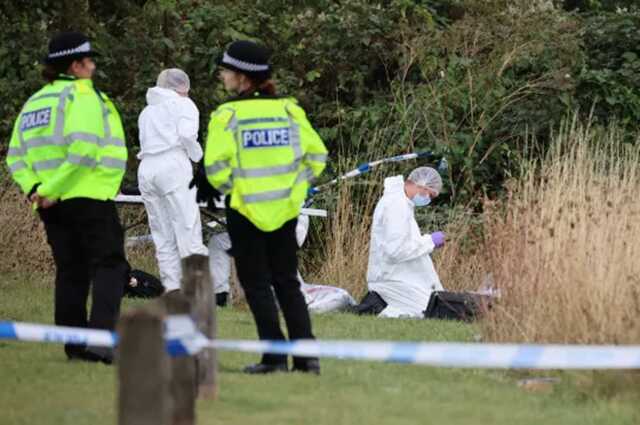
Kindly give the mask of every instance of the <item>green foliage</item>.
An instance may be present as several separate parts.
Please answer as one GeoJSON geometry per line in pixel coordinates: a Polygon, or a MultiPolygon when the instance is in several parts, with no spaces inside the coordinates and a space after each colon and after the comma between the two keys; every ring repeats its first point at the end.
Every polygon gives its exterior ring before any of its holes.
{"type": "MultiPolygon", "coordinates": [[[[341,140],[360,138],[386,141],[390,152],[430,149],[445,154],[450,163],[448,194],[453,201],[467,202],[481,192],[495,193],[517,165],[528,138],[535,136],[543,144],[550,131],[574,105],[575,82],[571,76],[582,68],[583,58],[580,48],[579,22],[570,16],[537,9],[505,11],[499,0],[468,9],[466,16],[442,28],[437,27],[405,39],[403,44],[407,53],[403,64],[390,79],[389,94],[378,98],[366,107],[359,107],[343,114],[341,140]]],[[[360,152],[366,152],[368,157],[379,150],[353,143],[360,152]]]]}
{"type": "MultiPolygon", "coordinates": [[[[566,12],[545,0],[348,0],[337,2],[326,0],[287,1],[125,0],[110,3],[96,0],[32,0],[28,8],[19,0],[9,0],[0,12],[0,156],[4,150],[15,118],[24,100],[42,85],[37,62],[45,55],[48,38],[60,30],[74,28],[87,32],[103,55],[98,60],[97,86],[113,98],[123,117],[132,158],[137,151],[137,116],[145,105],[145,93],[163,67],[181,67],[191,76],[192,97],[201,110],[202,140],[209,113],[227,96],[216,77],[216,60],[229,42],[241,38],[259,41],[271,48],[279,91],[298,98],[329,147],[333,159],[328,174],[334,174],[357,163],[389,154],[430,149],[447,155],[450,164],[448,189],[451,201],[465,203],[483,193],[497,193],[516,167],[533,135],[543,147],[550,131],[568,112],[579,106],[585,116],[594,104],[598,122],[614,120],[636,127],[640,113],[638,84],[640,27],[636,12],[579,15],[566,12]]],[[[592,10],[611,9],[613,2],[591,2],[592,10]]],[[[132,159],[128,179],[134,179],[136,164],[132,159]]],[[[406,172],[409,165],[388,172],[406,172]]]]}
{"type": "MultiPolygon", "coordinates": [[[[440,368],[412,365],[338,359],[321,359],[322,373],[320,377],[296,373],[257,377],[239,373],[242,367],[258,359],[255,354],[235,352],[219,352],[219,398],[215,403],[198,402],[196,415],[200,424],[219,424],[338,425],[360,423],[371,425],[424,423],[517,425],[560,424],[567,425],[598,424],[637,424],[637,395],[630,390],[636,381],[631,380],[633,372],[600,372],[597,381],[605,380],[612,389],[627,384],[625,391],[616,391],[610,398],[585,383],[597,380],[591,372],[541,372],[440,368]],[[517,380],[537,376],[554,376],[562,380],[550,393],[531,394],[517,386],[517,380]]],[[[28,342],[4,341],[0,344],[2,356],[2,382],[10,390],[0,391],[0,406],[6,407],[2,420],[3,425],[113,424],[117,422],[117,373],[113,366],[65,361],[61,345],[28,342]]],[[[313,316],[314,333],[320,339],[329,339],[459,342],[472,341],[476,328],[472,325],[451,321],[392,320],[343,314],[324,314],[313,316]]],[[[53,320],[51,288],[47,282],[29,275],[8,275],[0,283],[0,315],[3,319],[50,324],[53,320]]],[[[255,327],[249,311],[226,308],[217,311],[218,338],[256,340],[255,327]]],[[[126,299],[123,305],[123,312],[145,303],[126,299]]]]}
{"type": "Polygon", "coordinates": [[[584,46],[587,57],[584,68],[579,77],[578,96],[584,110],[594,109],[594,115],[599,122],[607,123],[612,119],[617,120],[626,125],[637,125],[640,120],[640,14],[600,13],[586,18],[584,30],[584,46]]]}
{"type": "Polygon", "coordinates": [[[577,10],[581,12],[606,11],[614,12],[617,10],[638,10],[639,5],[638,5],[637,0],[560,0],[555,2],[566,10],[569,11],[577,10]]]}
{"type": "Polygon", "coordinates": [[[466,200],[479,190],[492,192],[499,189],[503,181],[514,167],[522,150],[522,142],[532,135],[544,140],[552,126],[558,122],[570,106],[574,84],[567,76],[580,66],[581,60],[575,22],[569,17],[540,10],[503,10],[496,1],[492,9],[490,2],[485,2],[480,13],[470,14],[439,33],[431,48],[424,52],[419,63],[421,73],[426,82],[417,88],[415,98],[420,106],[414,109],[421,112],[425,126],[450,158],[452,189],[460,192],[451,194],[456,198],[466,200]]]}

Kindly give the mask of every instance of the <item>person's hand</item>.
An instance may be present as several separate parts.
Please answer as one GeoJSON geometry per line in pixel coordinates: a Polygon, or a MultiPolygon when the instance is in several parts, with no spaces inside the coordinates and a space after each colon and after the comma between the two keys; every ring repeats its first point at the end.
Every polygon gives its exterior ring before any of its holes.
{"type": "Polygon", "coordinates": [[[33,203],[37,203],[37,200],[39,196],[37,193],[37,188],[42,184],[38,182],[39,183],[34,184],[31,189],[28,193],[27,195],[27,199],[33,203]]]}
{"type": "Polygon", "coordinates": [[[208,202],[212,198],[219,201],[222,194],[212,186],[207,179],[206,172],[203,165],[199,165],[194,174],[193,178],[189,184],[189,190],[195,186],[197,190],[196,199],[199,202],[208,202]]]}
{"type": "Polygon", "coordinates": [[[57,200],[52,200],[45,197],[40,197],[40,201],[39,204],[40,208],[45,209],[49,208],[57,203],[57,200]]]}
{"type": "Polygon", "coordinates": [[[210,207],[214,200],[220,202],[223,194],[212,186],[210,184],[207,180],[198,184],[196,183],[197,190],[196,195],[196,199],[198,203],[205,202],[210,207]]]}
{"type": "Polygon", "coordinates": [[[216,201],[220,202],[223,196],[221,192],[210,186],[212,193],[206,200],[208,210],[213,212],[221,209],[215,204],[215,200],[216,201]]]}
{"type": "Polygon", "coordinates": [[[57,203],[57,200],[52,200],[45,197],[40,196],[37,192],[34,192],[29,198],[31,202],[35,203],[36,204],[38,208],[45,209],[49,208],[57,203]]]}
{"type": "Polygon", "coordinates": [[[202,173],[206,179],[206,174],[202,163],[198,164],[197,163],[193,173],[193,177],[188,186],[189,190],[195,187],[197,188],[199,184],[202,179],[202,173]]]}
{"type": "Polygon", "coordinates": [[[439,231],[431,234],[431,237],[434,244],[436,248],[441,248],[445,243],[446,234],[440,231],[439,231]]]}
{"type": "Polygon", "coordinates": [[[208,180],[203,166],[199,166],[196,171],[193,178],[189,184],[190,189],[195,186],[197,190],[196,195],[196,201],[199,203],[206,203],[208,209],[213,211],[217,209],[215,205],[214,201],[220,201],[222,197],[222,193],[220,192],[211,185],[208,180]]]}

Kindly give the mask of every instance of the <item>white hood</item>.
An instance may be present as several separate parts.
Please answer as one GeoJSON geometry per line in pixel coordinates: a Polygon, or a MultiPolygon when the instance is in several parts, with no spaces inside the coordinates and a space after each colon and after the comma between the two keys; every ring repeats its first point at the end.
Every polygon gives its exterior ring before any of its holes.
{"type": "Polygon", "coordinates": [[[180,96],[178,93],[172,90],[159,87],[152,87],[147,90],[146,96],[146,100],[148,105],[156,105],[179,98],[180,96]]]}
{"type": "Polygon", "coordinates": [[[399,192],[404,192],[404,179],[402,175],[397,176],[389,177],[384,180],[384,191],[383,195],[386,196],[401,193],[399,192]]]}
{"type": "Polygon", "coordinates": [[[173,90],[157,87],[147,89],[146,98],[148,104],[141,113],[138,120],[139,136],[141,150],[137,157],[141,159],[147,155],[151,155],[174,149],[184,150],[192,161],[197,162],[202,158],[202,149],[197,140],[198,135],[199,115],[197,107],[189,97],[183,97],[173,90]]]}

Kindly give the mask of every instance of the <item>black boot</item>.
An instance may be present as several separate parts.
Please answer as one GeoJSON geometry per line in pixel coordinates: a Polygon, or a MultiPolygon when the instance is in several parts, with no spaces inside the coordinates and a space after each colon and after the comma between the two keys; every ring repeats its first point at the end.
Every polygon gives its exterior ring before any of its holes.
{"type": "Polygon", "coordinates": [[[105,347],[83,347],[80,349],[69,350],[65,347],[68,359],[72,361],[100,362],[107,365],[113,364],[114,358],[113,348],[105,347]]]}
{"type": "Polygon", "coordinates": [[[316,375],[320,375],[320,364],[318,358],[309,358],[302,361],[294,361],[294,365],[291,372],[297,372],[308,373],[316,375]]]}
{"type": "Polygon", "coordinates": [[[66,344],[65,343],[64,350],[69,360],[82,360],[84,355],[86,351],[86,345],[66,344]]]}
{"type": "Polygon", "coordinates": [[[228,301],[228,292],[220,292],[222,293],[217,293],[215,294],[217,306],[221,307],[225,307],[227,305],[228,301]]]}
{"type": "Polygon", "coordinates": [[[288,367],[286,363],[268,364],[260,363],[247,366],[243,369],[243,372],[249,374],[267,374],[279,372],[288,372],[288,367]]]}
{"type": "Polygon", "coordinates": [[[359,305],[355,306],[355,313],[359,315],[377,315],[381,313],[387,306],[387,304],[381,296],[377,293],[373,291],[369,291],[363,299],[359,305]]]}
{"type": "Polygon", "coordinates": [[[114,350],[109,347],[98,347],[88,346],[83,359],[90,361],[99,362],[109,365],[113,364],[114,360],[114,350]]]}

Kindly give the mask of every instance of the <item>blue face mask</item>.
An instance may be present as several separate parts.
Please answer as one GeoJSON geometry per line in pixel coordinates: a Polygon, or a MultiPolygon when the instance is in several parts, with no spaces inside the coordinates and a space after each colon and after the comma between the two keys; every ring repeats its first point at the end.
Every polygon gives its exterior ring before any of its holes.
{"type": "Polygon", "coordinates": [[[420,207],[429,205],[432,199],[428,196],[424,196],[420,194],[416,194],[412,199],[413,202],[416,207],[420,207]]]}

